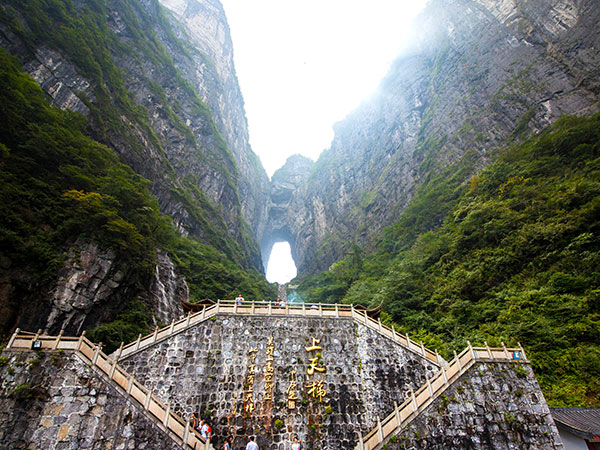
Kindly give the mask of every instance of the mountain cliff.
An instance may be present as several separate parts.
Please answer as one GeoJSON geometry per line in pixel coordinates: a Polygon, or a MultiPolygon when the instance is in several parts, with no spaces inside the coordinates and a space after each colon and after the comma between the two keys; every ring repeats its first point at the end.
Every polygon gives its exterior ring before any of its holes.
{"type": "Polygon", "coordinates": [[[156,1],[110,1],[92,0],[84,2],[27,0],[3,2],[0,8],[0,46],[19,60],[20,68],[9,58],[4,66],[4,118],[2,166],[4,177],[2,196],[4,210],[0,302],[6,314],[2,323],[4,333],[17,326],[75,333],[118,318],[129,311],[144,311],[137,302],[145,303],[151,316],[137,323],[141,326],[167,321],[181,314],[180,301],[188,298],[224,297],[241,288],[250,296],[264,297],[272,289],[266,285],[256,234],[264,227],[269,179],[250,148],[242,101],[233,66],[231,38],[221,4],[211,1],[164,2],[167,10],[156,1]],[[40,102],[40,95],[25,78],[16,75],[22,69],[40,86],[49,102],[70,114],[63,115],[40,102]],[[41,137],[31,146],[36,130],[54,126],[52,136],[41,137]],[[68,150],[79,147],[89,149],[82,153],[68,150]],[[67,234],[64,222],[72,226],[67,234]]]}
{"type": "MultiPolygon", "coordinates": [[[[394,224],[417,192],[450,165],[467,157],[469,170],[463,170],[461,182],[468,180],[475,170],[484,166],[493,158],[495,149],[538,132],[565,114],[588,114],[598,109],[600,57],[600,31],[597,26],[600,12],[593,0],[577,0],[526,2],[510,1],[431,0],[417,21],[411,44],[395,62],[375,95],[335,126],[335,137],[330,148],[321,155],[307,181],[294,192],[288,210],[291,236],[300,277],[326,269],[345,254],[354,242],[368,249],[384,226],[394,224]]],[[[440,199],[437,211],[433,209],[424,230],[440,224],[451,207],[452,199],[440,199]]]]}

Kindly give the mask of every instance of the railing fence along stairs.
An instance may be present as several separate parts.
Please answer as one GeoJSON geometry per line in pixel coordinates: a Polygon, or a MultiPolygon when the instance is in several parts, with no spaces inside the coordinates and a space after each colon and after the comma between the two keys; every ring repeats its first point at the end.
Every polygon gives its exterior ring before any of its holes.
{"type": "MultiPolygon", "coordinates": [[[[41,335],[41,330],[36,333],[25,332],[17,329],[7,345],[6,349],[31,349],[34,341],[39,343],[41,349],[64,350],[72,350],[115,383],[126,395],[135,399],[149,415],[160,422],[165,429],[171,432],[182,445],[197,449],[214,449],[209,440],[205,442],[199,434],[191,428],[189,422],[182,419],[170,410],[170,405],[162,402],[118,365],[118,361],[219,314],[319,317],[334,318],[349,318],[368,327],[414,353],[424,358],[442,370],[438,371],[448,378],[452,372],[452,365],[444,370],[447,363],[439,356],[438,352],[427,349],[422,342],[418,343],[382,323],[380,319],[376,320],[368,316],[367,311],[357,309],[354,305],[334,304],[288,304],[283,307],[276,306],[271,302],[252,301],[239,304],[232,300],[219,300],[216,304],[204,307],[200,312],[189,314],[170,324],[143,337],[139,335],[137,340],[127,345],[122,343],[118,351],[109,356],[105,355],[99,346],[85,338],[85,332],[79,337],[62,337],[62,330],[58,336],[41,335]]],[[[383,424],[365,437],[365,444],[360,443],[366,450],[370,437],[374,432],[379,435],[390,427],[388,417],[383,424]]],[[[418,404],[423,387],[411,396],[418,404]]],[[[458,358],[459,363],[466,350],[458,358]]],[[[430,388],[436,384],[432,381],[430,388]]],[[[437,375],[432,380],[438,380],[437,375]]]]}
{"type": "Polygon", "coordinates": [[[369,450],[378,449],[387,439],[396,434],[418,416],[420,412],[437,398],[474,364],[479,361],[498,362],[528,362],[523,349],[520,344],[518,348],[508,348],[502,343],[502,348],[492,348],[488,346],[486,341],[485,347],[472,347],[471,343],[458,355],[454,351],[454,359],[446,366],[442,366],[440,371],[419,388],[416,392],[411,391],[409,398],[399,406],[395,405],[393,412],[382,421],[378,419],[376,428],[364,436],[360,437],[355,450],[369,450]]]}
{"type": "Polygon", "coordinates": [[[204,440],[197,431],[192,428],[189,421],[184,420],[172,411],[168,402],[165,406],[152,392],[137,381],[128,373],[117,364],[117,359],[112,359],[102,352],[99,345],[94,344],[85,337],[85,332],[79,337],[63,337],[62,332],[57,336],[42,335],[40,330],[36,333],[25,332],[17,329],[8,342],[6,349],[32,349],[67,350],[72,351],[86,362],[94,369],[104,375],[117,386],[119,390],[129,398],[134,399],[141,408],[144,414],[164,429],[170,437],[185,448],[200,450],[215,450],[209,440],[204,440]]]}
{"type": "Polygon", "coordinates": [[[351,318],[374,330],[414,353],[426,358],[432,363],[439,367],[446,362],[439,355],[437,351],[432,351],[426,348],[422,342],[418,343],[410,339],[408,335],[404,335],[385,325],[379,320],[375,320],[368,316],[366,310],[358,310],[354,305],[336,304],[321,304],[289,303],[282,307],[274,306],[272,302],[258,301],[248,301],[238,305],[234,300],[219,300],[214,305],[206,306],[200,311],[183,317],[160,329],[156,327],[155,331],[143,337],[139,335],[137,340],[127,345],[122,344],[120,349],[111,355],[114,359],[120,360],[187,329],[218,314],[282,316],[320,317],[335,318],[351,318]]]}

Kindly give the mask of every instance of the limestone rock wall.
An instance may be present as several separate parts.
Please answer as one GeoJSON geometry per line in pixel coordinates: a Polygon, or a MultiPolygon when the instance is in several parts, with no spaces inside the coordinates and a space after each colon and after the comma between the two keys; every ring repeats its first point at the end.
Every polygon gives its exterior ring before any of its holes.
{"type": "Polygon", "coordinates": [[[501,449],[536,450],[563,449],[557,429],[529,364],[519,365],[512,363],[483,363],[479,362],[472,367],[440,397],[430,405],[398,435],[390,439],[386,446],[390,450],[420,449],[435,450],[460,450],[469,449],[478,450],[501,449]]]}
{"type": "Polygon", "coordinates": [[[171,401],[176,412],[189,419],[194,412],[208,418],[215,434],[217,449],[221,445],[223,437],[229,434],[237,435],[235,448],[245,448],[247,435],[256,435],[260,449],[287,450],[294,436],[298,435],[308,449],[354,449],[359,434],[369,431],[376,423],[377,418],[390,413],[395,402],[402,403],[410,389],[416,389],[425,382],[425,375],[431,376],[439,369],[420,356],[392,342],[375,331],[349,319],[286,317],[247,317],[236,315],[219,315],[121,361],[121,365],[164,401],[171,401]],[[294,391],[298,398],[294,409],[288,409],[288,390],[293,379],[297,381],[294,391]],[[321,401],[311,391],[310,384],[321,382],[325,393],[321,401]],[[327,371],[310,374],[311,358],[317,358],[317,367],[327,371]],[[319,339],[320,350],[307,351],[313,344],[312,338],[319,339]],[[272,340],[272,363],[268,361],[270,337],[272,340]],[[269,383],[272,387],[272,399],[268,400],[270,390],[269,383]],[[270,365],[273,369],[272,374],[267,369],[270,365]]]}
{"type": "Polygon", "coordinates": [[[179,274],[166,251],[157,250],[157,263],[152,277],[148,282],[148,289],[142,290],[130,281],[129,267],[111,249],[103,248],[95,242],[81,239],[72,244],[68,251],[62,268],[58,273],[54,286],[46,296],[34,295],[33,281],[25,278],[19,280],[18,274],[9,267],[2,267],[0,262],[0,309],[3,313],[0,317],[0,330],[8,333],[18,327],[24,330],[36,330],[40,329],[49,334],[58,334],[61,329],[67,335],[80,335],[82,331],[89,329],[111,320],[122,311],[129,298],[136,295],[144,302],[152,313],[155,324],[165,324],[183,315],[182,302],[189,300],[189,291],[183,276],[179,274]],[[19,302],[12,300],[20,297],[27,300],[19,302]],[[23,285],[27,285],[27,292],[23,289],[23,285]]]}
{"type": "MultiPolygon", "coordinates": [[[[226,18],[220,2],[211,0],[166,1],[164,10],[157,0],[112,1],[106,2],[106,34],[121,44],[106,48],[112,70],[119,73],[130,102],[146,113],[143,120],[122,113],[112,128],[97,119],[98,98],[108,95],[114,104],[119,104],[118,93],[108,90],[85,75],[85,67],[79,67],[67,53],[51,41],[33,48],[9,23],[0,23],[0,45],[19,59],[26,71],[32,75],[57,106],[83,113],[90,119],[90,135],[115,150],[123,162],[151,181],[150,190],[156,195],[163,213],[171,215],[183,234],[191,234],[225,252],[230,250],[210,234],[209,226],[224,230],[224,234],[239,251],[235,258],[245,267],[262,270],[260,254],[255,237],[265,222],[269,180],[257,157],[250,148],[243,102],[233,66],[233,51],[226,18]],[[148,29],[153,44],[139,42],[140,28],[148,29]]],[[[19,2],[13,2],[11,12],[22,29],[28,29],[28,13],[19,2]]],[[[75,16],[86,8],[74,7],[68,11],[75,16]]]]}
{"type": "Polygon", "coordinates": [[[382,228],[395,222],[411,200],[418,186],[469,151],[475,170],[489,163],[495,149],[540,130],[565,114],[587,114],[598,110],[600,56],[596,49],[600,46],[599,11],[596,0],[540,0],[536,2],[473,0],[433,0],[428,3],[413,32],[412,43],[393,65],[376,94],[335,126],[335,136],[330,148],[320,156],[308,181],[295,191],[288,211],[296,264],[301,276],[323,270],[342,257],[350,244],[369,245],[372,239],[382,228]]]}
{"type": "Polygon", "coordinates": [[[0,379],[0,447],[7,449],[33,448],[40,449],[94,448],[175,450],[181,448],[127,399],[98,375],[73,353],[49,352],[42,353],[4,351],[1,356],[0,379]]]}

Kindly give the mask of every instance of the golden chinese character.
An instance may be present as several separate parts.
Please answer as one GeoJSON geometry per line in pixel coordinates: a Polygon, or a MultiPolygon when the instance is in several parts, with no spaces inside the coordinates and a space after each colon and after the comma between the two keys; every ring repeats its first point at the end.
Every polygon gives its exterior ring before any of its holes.
{"type": "Polygon", "coordinates": [[[320,343],[320,339],[315,339],[317,338],[312,337],[312,346],[306,347],[305,348],[306,351],[308,352],[323,349],[321,348],[323,347],[316,345],[320,343]]]}
{"type": "Polygon", "coordinates": [[[320,372],[325,372],[327,368],[323,367],[318,367],[319,357],[314,357],[316,358],[309,359],[310,363],[310,365],[307,369],[307,374],[309,375],[313,375],[315,371],[320,372]]]}
{"type": "Polygon", "coordinates": [[[324,381],[322,380],[314,382],[310,383],[309,382],[306,386],[308,395],[312,395],[313,397],[318,399],[320,403],[326,394],[326,392],[324,388],[323,389],[324,381]]]}
{"type": "Polygon", "coordinates": [[[288,403],[288,409],[296,409],[296,401],[298,397],[295,391],[297,384],[295,377],[296,371],[292,370],[290,373],[290,384],[286,391],[288,403]]]}

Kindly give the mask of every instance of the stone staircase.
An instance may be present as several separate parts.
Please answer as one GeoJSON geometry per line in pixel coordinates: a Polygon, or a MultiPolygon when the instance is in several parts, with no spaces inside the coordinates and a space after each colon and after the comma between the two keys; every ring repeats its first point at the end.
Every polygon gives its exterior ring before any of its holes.
{"type": "Polygon", "coordinates": [[[117,364],[117,360],[109,357],[102,352],[99,346],[92,343],[83,334],[79,337],[63,337],[62,333],[57,336],[42,335],[41,331],[36,333],[23,332],[17,329],[7,344],[6,349],[15,350],[55,350],[72,351],[95,370],[98,374],[104,377],[123,394],[128,398],[134,400],[132,404],[136,405],[145,416],[156,423],[176,442],[185,449],[206,450],[215,450],[209,439],[205,440],[190,426],[190,422],[181,418],[170,409],[170,404],[164,404],[149,390],[142,385],[117,364]]]}
{"type": "Polygon", "coordinates": [[[397,434],[412,421],[429,405],[440,396],[468,370],[477,362],[481,361],[490,362],[512,362],[517,363],[528,362],[522,347],[516,348],[508,348],[502,344],[502,348],[490,348],[486,342],[485,347],[472,347],[470,343],[460,354],[454,353],[455,358],[446,365],[442,365],[441,370],[415,392],[411,392],[409,397],[401,406],[396,405],[391,413],[382,420],[378,419],[376,428],[360,438],[355,450],[379,450],[392,436],[397,434]]]}

